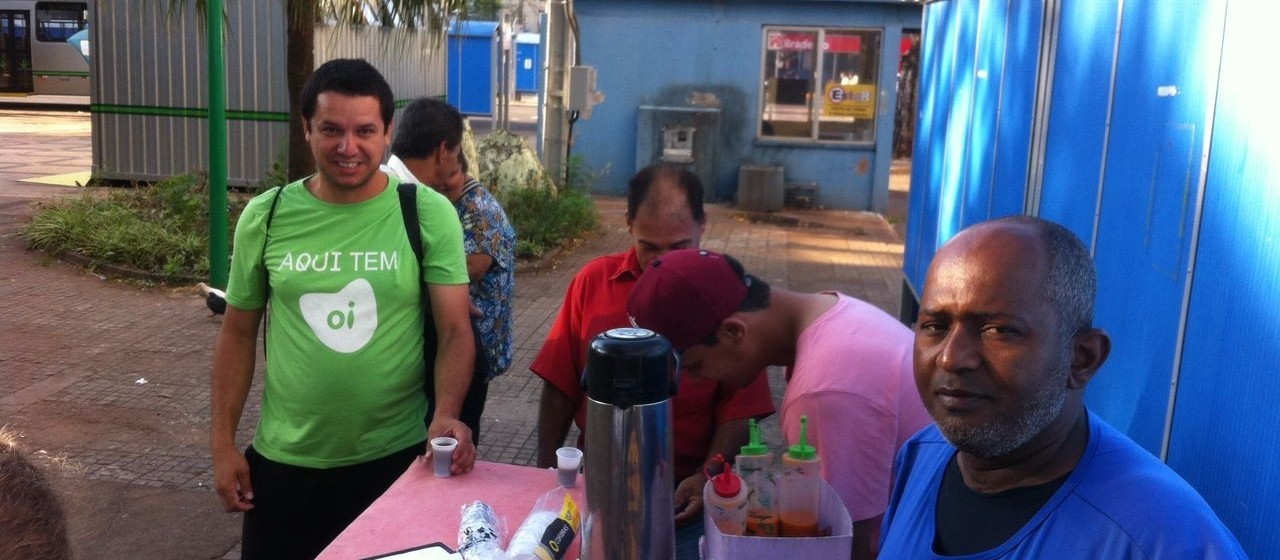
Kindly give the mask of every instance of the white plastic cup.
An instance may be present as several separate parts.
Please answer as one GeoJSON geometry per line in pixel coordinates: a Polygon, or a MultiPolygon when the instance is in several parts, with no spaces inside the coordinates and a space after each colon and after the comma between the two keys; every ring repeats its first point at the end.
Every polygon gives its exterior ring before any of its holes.
{"type": "Polygon", "coordinates": [[[560,486],[567,488],[575,486],[577,476],[583,455],[582,451],[575,447],[567,446],[559,448],[556,452],[557,458],[558,480],[560,486]]]}
{"type": "Polygon", "coordinates": [[[450,477],[451,473],[452,455],[459,442],[455,438],[444,436],[430,439],[432,452],[434,471],[435,476],[440,477],[450,477]]]}

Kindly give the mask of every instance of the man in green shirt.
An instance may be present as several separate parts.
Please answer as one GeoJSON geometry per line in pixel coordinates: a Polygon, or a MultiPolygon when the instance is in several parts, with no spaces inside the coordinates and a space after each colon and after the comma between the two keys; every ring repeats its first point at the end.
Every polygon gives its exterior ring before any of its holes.
{"type": "Polygon", "coordinates": [[[394,98],[384,78],[364,60],[332,60],[316,70],[301,92],[301,114],[318,173],[262,194],[248,204],[237,225],[224,322],[214,351],[211,446],[216,488],[228,512],[244,511],[242,558],[313,558],[426,450],[426,438],[447,435],[459,440],[452,467],[455,474],[470,471],[476,456],[469,429],[457,418],[473,371],[474,347],[470,326],[468,284],[460,223],[449,201],[429,188],[415,186],[424,259],[418,264],[406,233],[395,179],[378,170],[390,140],[394,98]],[[252,444],[243,454],[235,445],[235,435],[252,382],[259,324],[268,303],[272,311],[268,327],[261,416],[252,444]],[[427,406],[420,279],[424,277],[438,334],[438,352],[434,366],[436,405],[429,427],[422,422],[427,406]]]}

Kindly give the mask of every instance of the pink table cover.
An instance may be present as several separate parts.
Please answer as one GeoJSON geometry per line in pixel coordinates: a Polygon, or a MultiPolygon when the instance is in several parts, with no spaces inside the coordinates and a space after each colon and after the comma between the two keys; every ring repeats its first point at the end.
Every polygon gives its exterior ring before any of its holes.
{"type": "MultiPolygon", "coordinates": [[[[435,477],[430,464],[419,457],[393,485],[341,533],[319,556],[317,560],[357,560],[437,542],[456,549],[462,504],[477,500],[487,502],[505,520],[507,527],[505,539],[509,539],[530,512],[539,497],[557,486],[556,470],[477,461],[473,470],[465,475],[442,478],[435,477]]],[[[585,478],[579,476],[577,485],[570,490],[581,512],[586,513],[585,478]]],[[[564,558],[577,559],[580,537],[576,537],[564,558]]]]}

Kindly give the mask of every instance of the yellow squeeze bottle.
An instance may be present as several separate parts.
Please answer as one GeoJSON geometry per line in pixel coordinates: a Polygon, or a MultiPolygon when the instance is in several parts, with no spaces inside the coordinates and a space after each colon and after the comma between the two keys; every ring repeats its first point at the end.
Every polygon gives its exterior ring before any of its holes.
{"type": "Polygon", "coordinates": [[[782,476],[779,483],[779,506],[780,532],[782,536],[807,537],[818,536],[818,515],[821,490],[821,460],[818,456],[815,448],[807,443],[807,416],[801,416],[801,429],[798,443],[791,446],[782,461],[782,476]]]}
{"type": "Polygon", "coordinates": [[[773,455],[760,439],[759,427],[755,419],[749,419],[750,440],[748,444],[741,447],[740,452],[736,457],[736,469],[749,490],[745,535],[775,537],[779,535],[778,521],[776,475],[773,455]]]}

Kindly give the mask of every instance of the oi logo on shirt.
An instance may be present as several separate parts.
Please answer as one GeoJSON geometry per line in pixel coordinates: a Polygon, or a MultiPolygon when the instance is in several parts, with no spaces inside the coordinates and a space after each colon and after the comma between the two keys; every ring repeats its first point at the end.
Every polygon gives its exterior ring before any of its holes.
{"type": "Polygon", "coordinates": [[[366,279],[355,279],[336,293],[314,293],[301,296],[299,303],[302,316],[320,341],[332,350],[342,353],[351,353],[359,350],[370,341],[378,325],[377,304],[371,284],[366,279]]]}

